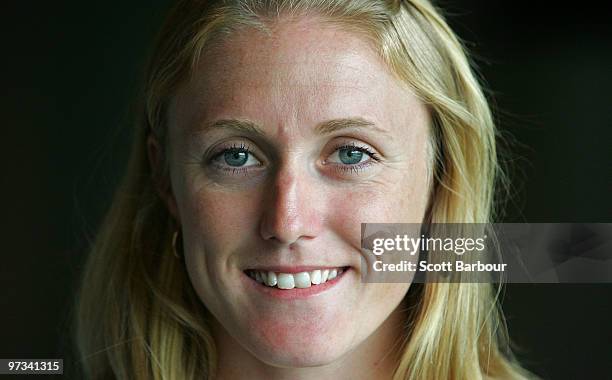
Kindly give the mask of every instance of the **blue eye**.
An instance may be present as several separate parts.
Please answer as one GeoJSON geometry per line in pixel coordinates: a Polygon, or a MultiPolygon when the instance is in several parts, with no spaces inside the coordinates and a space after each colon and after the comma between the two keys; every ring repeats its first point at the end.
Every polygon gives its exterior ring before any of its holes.
{"type": "Polygon", "coordinates": [[[327,161],[331,163],[348,166],[355,167],[359,165],[366,164],[371,161],[378,161],[376,154],[366,147],[364,146],[348,145],[344,145],[336,148],[336,149],[329,157],[327,161]]]}
{"type": "Polygon", "coordinates": [[[224,160],[229,166],[238,167],[243,166],[248,161],[249,157],[249,152],[243,149],[231,149],[224,152],[224,160]]]}
{"type": "Polygon", "coordinates": [[[246,145],[230,147],[224,149],[218,153],[211,159],[211,163],[217,168],[221,170],[246,170],[261,166],[262,164],[255,156],[246,145]]]}
{"type": "Polygon", "coordinates": [[[352,165],[360,163],[363,157],[363,152],[354,148],[342,148],[338,150],[338,155],[340,160],[343,164],[352,165]]]}

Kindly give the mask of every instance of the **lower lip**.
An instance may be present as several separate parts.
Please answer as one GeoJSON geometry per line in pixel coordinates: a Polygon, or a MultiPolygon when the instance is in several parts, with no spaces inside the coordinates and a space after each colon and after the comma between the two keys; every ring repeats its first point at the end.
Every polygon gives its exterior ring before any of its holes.
{"type": "Polygon", "coordinates": [[[265,295],[279,299],[287,300],[308,298],[317,295],[319,295],[331,289],[338,284],[345,278],[346,274],[350,273],[352,269],[350,267],[346,267],[340,275],[333,279],[329,280],[322,284],[316,285],[311,285],[311,287],[307,288],[280,289],[276,287],[270,287],[262,284],[253,279],[243,272],[243,279],[247,284],[247,286],[251,287],[256,291],[260,292],[265,295]]]}

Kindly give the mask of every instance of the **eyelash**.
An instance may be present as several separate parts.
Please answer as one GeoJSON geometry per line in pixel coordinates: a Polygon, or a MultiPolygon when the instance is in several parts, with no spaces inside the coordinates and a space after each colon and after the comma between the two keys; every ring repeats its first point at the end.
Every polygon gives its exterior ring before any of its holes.
{"type": "MultiPolygon", "coordinates": [[[[334,147],[333,152],[343,149],[350,149],[359,151],[367,154],[371,159],[362,163],[350,165],[346,164],[332,164],[335,170],[345,173],[350,172],[357,174],[371,165],[380,161],[380,159],[377,154],[366,146],[360,146],[354,143],[348,144],[339,144],[334,147]]],[[[210,163],[216,166],[220,170],[227,172],[231,172],[231,175],[244,174],[251,170],[250,167],[230,167],[226,165],[219,165],[214,163],[227,152],[237,150],[245,152],[248,155],[252,155],[253,153],[249,146],[242,143],[239,146],[235,144],[230,147],[226,147],[214,154],[210,160],[210,163]]]]}

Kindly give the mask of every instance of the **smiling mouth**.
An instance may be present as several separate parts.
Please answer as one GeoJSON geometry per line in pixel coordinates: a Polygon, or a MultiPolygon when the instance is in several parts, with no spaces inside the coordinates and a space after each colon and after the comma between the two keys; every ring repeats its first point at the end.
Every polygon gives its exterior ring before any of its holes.
{"type": "Polygon", "coordinates": [[[255,281],[265,286],[278,289],[289,290],[296,288],[308,288],[321,285],[327,282],[335,279],[347,271],[350,267],[338,267],[336,268],[329,268],[293,273],[288,273],[260,270],[251,269],[244,271],[248,276],[255,281]]]}

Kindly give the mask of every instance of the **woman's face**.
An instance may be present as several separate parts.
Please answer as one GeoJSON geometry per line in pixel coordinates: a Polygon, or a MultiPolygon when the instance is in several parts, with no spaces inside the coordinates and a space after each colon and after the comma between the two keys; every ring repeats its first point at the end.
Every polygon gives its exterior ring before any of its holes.
{"type": "Polygon", "coordinates": [[[378,222],[421,222],[426,208],[429,158],[427,152],[429,114],[425,106],[390,73],[364,39],[312,19],[277,23],[271,36],[251,30],[235,33],[203,56],[193,78],[179,89],[169,109],[171,194],[168,205],[181,224],[186,265],[195,291],[219,323],[214,333],[221,353],[240,350],[269,365],[290,367],[328,364],[367,344],[373,351],[397,336],[399,326],[389,327],[389,322],[399,311],[398,307],[410,284],[370,284],[361,282],[360,224],[378,222]],[[270,285],[256,281],[261,272],[270,285]]]}

